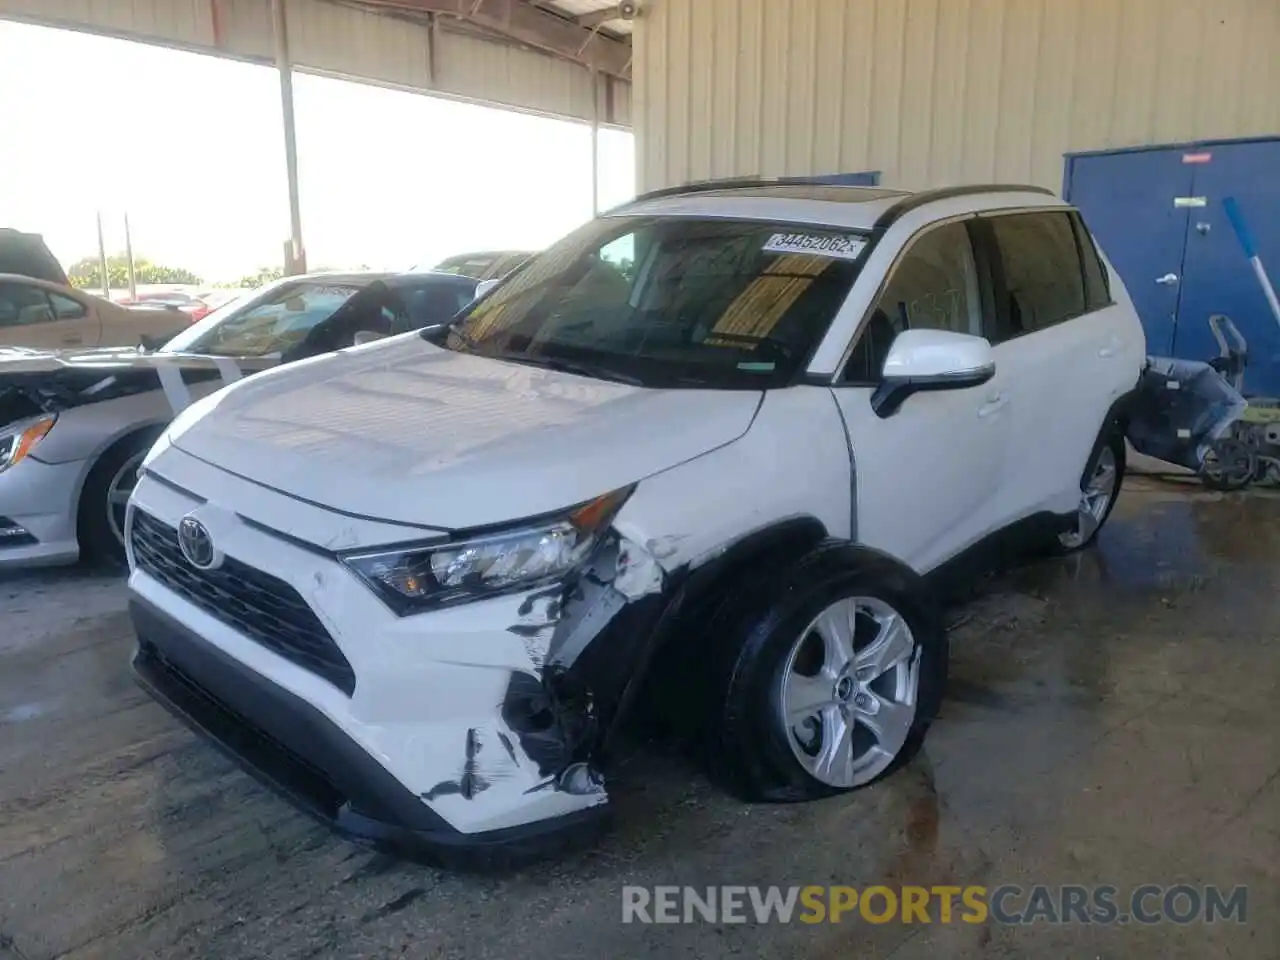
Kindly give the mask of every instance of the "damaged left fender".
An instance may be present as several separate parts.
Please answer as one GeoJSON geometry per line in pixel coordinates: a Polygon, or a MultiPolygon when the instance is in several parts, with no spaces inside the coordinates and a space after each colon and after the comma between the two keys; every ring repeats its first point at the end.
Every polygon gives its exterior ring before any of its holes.
{"type": "Polygon", "coordinates": [[[613,734],[635,700],[657,651],[688,633],[691,612],[719,594],[746,569],[782,552],[799,554],[826,536],[849,537],[854,522],[853,469],[838,411],[827,388],[803,387],[768,393],[751,428],[741,439],[640,482],[588,564],[566,583],[527,596],[520,608],[522,618],[507,629],[525,639],[534,670],[512,675],[502,707],[503,721],[518,738],[520,747],[561,790],[601,789],[601,769],[613,734]]]}

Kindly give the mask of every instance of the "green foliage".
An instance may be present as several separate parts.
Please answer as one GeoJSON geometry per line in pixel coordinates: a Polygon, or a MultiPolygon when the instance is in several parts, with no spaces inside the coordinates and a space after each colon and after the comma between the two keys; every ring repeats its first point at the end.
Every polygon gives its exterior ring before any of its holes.
{"type": "MultiPolygon", "coordinates": [[[[189,270],[156,264],[143,258],[134,258],[136,284],[184,284],[197,285],[201,283],[200,277],[189,270]]],[[[100,263],[97,257],[86,257],[73,264],[67,272],[72,285],[78,288],[98,291],[102,286],[100,263]]],[[[109,287],[113,289],[127,288],[129,283],[127,257],[119,254],[107,258],[109,287]]]]}
{"type": "MultiPolygon", "coordinates": [[[[238,282],[222,285],[232,287],[254,289],[279,279],[284,275],[282,267],[262,267],[252,274],[242,277],[238,282]]],[[[324,266],[309,269],[309,273],[348,272],[348,270],[324,266]]],[[[360,271],[370,271],[370,267],[363,264],[353,270],[360,271]]]]}
{"type": "Polygon", "coordinates": [[[279,279],[283,276],[283,269],[279,267],[262,267],[252,274],[246,276],[230,286],[241,288],[255,289],[279,279]]]}

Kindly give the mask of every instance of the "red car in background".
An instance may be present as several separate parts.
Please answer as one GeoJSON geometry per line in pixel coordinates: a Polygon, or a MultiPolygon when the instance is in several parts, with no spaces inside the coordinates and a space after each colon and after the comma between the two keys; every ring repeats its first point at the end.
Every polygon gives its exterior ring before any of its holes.
{"type": "Polygon", "coordinates": [[[250,291],[238,289],[216,289],[192,294],[179,291],[151,291],[138,294],[135,298],[118,301],[122,305],[140,307],[152,307],[176,309],[188,315],[193,323],[202,319],[214,310],[244,295],[250,291]]]}

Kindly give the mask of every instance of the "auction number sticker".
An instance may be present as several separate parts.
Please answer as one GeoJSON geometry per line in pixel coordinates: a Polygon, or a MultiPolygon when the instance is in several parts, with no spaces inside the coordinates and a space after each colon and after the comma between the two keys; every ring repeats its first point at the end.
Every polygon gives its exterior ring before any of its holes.
{"type": "Polygon", "coordinates": [[[787,233],[773,233],[763,247],[763,251],[768,253],[789,254],[807,254],[849,260],[854,260],[860,255],[867,245],[866,239],[854,236],[820,235],[793,232],[787,233]]]}

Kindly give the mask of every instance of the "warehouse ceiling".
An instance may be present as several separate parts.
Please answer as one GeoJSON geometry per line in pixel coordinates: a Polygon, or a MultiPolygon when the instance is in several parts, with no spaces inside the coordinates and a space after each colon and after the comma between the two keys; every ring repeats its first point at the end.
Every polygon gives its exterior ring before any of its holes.
{"type": "Polygon", "coordinates": [[[606,75],[629,80],[631,68],[631,18],[637,4],[612,0],[340,0],[346,4],[427,22],[442,19],[504,41],[531,48],[577,63],[606,75]]]}

